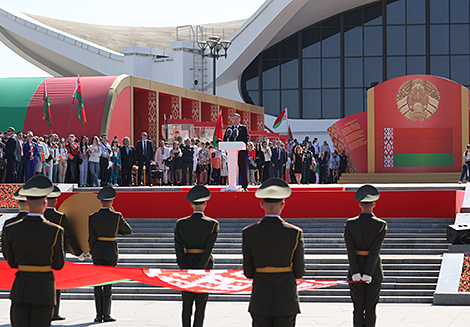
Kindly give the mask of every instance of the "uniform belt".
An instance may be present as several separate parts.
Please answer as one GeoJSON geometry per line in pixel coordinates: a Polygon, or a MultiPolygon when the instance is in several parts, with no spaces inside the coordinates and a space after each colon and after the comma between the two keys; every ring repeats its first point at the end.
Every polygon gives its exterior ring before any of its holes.
{"type": "Polygon", "coordinates": [[[185,253],[194,254],[200,254],[204,253],[204,250],[202,249],[185,249],[185,253]]]}
{"type": "Polygon", "coordinates": [[[290,272],[294,271],[292,267],[257,267],[256,270],[256,272],[263,273],[277,273],[290,272]]]}
{"type": "Polygon", "coordinates": [[[364,256],[368,256],[369,255],[369,251],[356,250],[356,252],[355,250],[356,255],[364,256]]]}
{"type": "Polygon", "coordinates": [[[116,241],[116,237],[98,237],[97,240],[104,241],[116,241]]]}
{"type": "Polygon", "coordinates": [[[50,272],[52,271],[52,267],[50,266],[43,266],[25,265],[18,265],[18,269],[19,271],[28,272],[50,272]]]}

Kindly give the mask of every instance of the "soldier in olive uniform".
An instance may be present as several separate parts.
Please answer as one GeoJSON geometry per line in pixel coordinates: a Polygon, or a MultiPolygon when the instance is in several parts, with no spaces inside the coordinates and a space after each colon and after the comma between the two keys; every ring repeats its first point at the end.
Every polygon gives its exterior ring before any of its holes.
{"type": "MultiPolygon", "coordinates": [[[[44,211],[44,216],[47,220],[60,226],[64,229],[64,233],[65,239],[72,249],[74,254],[77,256],[80,261],[84,261],[86,257],[90,257],[90,253],[86,254],[82,251],[69,227],[68,220],[65,214],[57,211],[55,208],[57,204],[57,199],[61,194],[60,189],[56,186],[54,186],[54,190],[47,197],[47,208],[45,212],[44,211]]],[[[64,320],[66,318],[59,315],[60,303],[61,291],[56,289],[56,306],[55,304],[52,320],[64,320]]]]}
{"type": "Polygon", "coordinates": [[[63,242],[63,228],[46,220],[43,216],[46,206],[46,197],[53,189],[53,185],[49,178],[41,174],[30,179],[19,191],[19,195],[27,198],[28,214],[21,219],[5,226],[2,251],[10,267],[18,269],[10,294],[12,302],[10,316],[12,327],[28,327],[33,326],[37,327],[50,326],[53,307],[55,303],[55,283],[52,269],[59,270],[64,266],[65,256],[63,242]]]}
{"type": "MultiPolygon", "coordinates": [[[[116,192],[114,188],[110,186],[105,186],[99,192],[97,198],[101,200],[102,206],[100,210],[89,217],[89,237],[88,241],[94,265],[116,266],[118,259],[118,248],[116,238],[118,234],[126,235],[132,233],[132,229],[122,216],[122,214],[114,211],[111,208],[113,200],[116,196],[116,192]]],[[[94,322],[105,322],[116,321],[110,316],[111,308],[112,285],[96,286],[94,290],[96,310],[97,314],[94,322]]]]}
{"type": "MultiPolygon", "coordinates": [[[[212,250],[217,239],[219,229],[219,225],[218,221],[205,216],[204,210],[211,195],[210,191],[203,185],[196,185],[187,193],[187,199],[191,204],[194,211],[192,215],[178,220],[174,232],[175,249],[177,258],[177,262],[180,269],[212,269],[214,266],[214,260],[212,256],[212,250]]],[[[182,315],[182,327],[190,327],[193,303],[196,303],[195,317],[193,327],[202,327],[204,318],[205,309],[209,294],[205,293],[197,293],[182,291],[183,306],[182,315]]]]}
{"type": "Polygon", "coordinates": [[[284,199],[291,195],[291,189],[285,181],[277,178],[272,178],[263,183],[255,193],[256,197],[262,199],[261,206],[265,211],[265,215],[262,220],[245,228],[242,235],[243,267],[245,276],[253,280],[252,292],[250,301],[249,310],[253,320],[252,326],[257,327],[279,326],[286,327],[295,326],[296,316],[300,311],[296,280],[304,275],[305,271],[304,248],[303,234],[301,229],[284,221],[280,216],[285,204],[284,199]]]}
{"type": "Polygon", "coordinates": [[[376,308],[379,298],[379,294],[383,277],[383,271],[380,256],[380,252],[387,230],[387,223],[383,220],[376,218],[372,212],[375,205],[375,201],[379,200],[380,195],[377,189],[370,185],[365,185],[358,189],[355,195],[355,200],[358,201],[362,212],[358,217],[348,219],[344,228],[344,237],[347,249],[349,264],[348,279],[358,283],[349,283],[351,297],[354,305],[353,318],[353,323],[354,327],[370,327],[375,326],[376,318],[376,308]]]}

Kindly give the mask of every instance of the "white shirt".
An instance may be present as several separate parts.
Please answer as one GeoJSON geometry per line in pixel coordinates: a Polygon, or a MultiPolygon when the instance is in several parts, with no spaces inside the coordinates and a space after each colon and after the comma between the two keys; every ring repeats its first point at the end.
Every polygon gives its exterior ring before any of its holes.
{"type": "Polygon", "coordinates": [[[262,147],[261,149],[264,155],[265,161],[269,161],[269,162],[271,161],[272,153],[271,149],[269,147],[265,148],[262,147]],[[266,152],[264,151],[269,150],[266,152]]]}

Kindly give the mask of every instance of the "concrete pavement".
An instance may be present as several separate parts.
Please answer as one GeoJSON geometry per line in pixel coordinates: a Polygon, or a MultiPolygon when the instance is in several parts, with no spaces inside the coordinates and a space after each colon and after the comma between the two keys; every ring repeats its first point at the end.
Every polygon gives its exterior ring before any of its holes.
{"type": "MultiPolygon", "coordinates": [[[[468,318],[470,314],[470,306],[435,306],[428,304],[394,304],[380,303],[378,307],[378,316],[377,327],[459,327],[468,325],[468,318]]],[[[164,302],[160,301],[113,301],[112,316],[118,320],[114,323],[108,323],[104,326],[114,327],[127,326],[143,326],[176,327],[180,326],[181,302],[173,301],[164,302]]],[[[302,314],[298,315],[296,327],[324,326],[352,326],[352,304],[346,303],[301,303],[302,314]]],[[[205,327],[246,327],[251,326],[250,316],[247,311],[248,303],[240,302],[208,302],[206,313],[205,327]]],[[[95,314],[94,301],[68,301],[61,301],[61,315],[67,317],[65,321],[52,323],[53,326],[59,326],[82,327],[96,325],[93,321],[95,314]]],[[[9,321],[10,300],[0,300],[0,327],[10,326],[9,321]]]]}

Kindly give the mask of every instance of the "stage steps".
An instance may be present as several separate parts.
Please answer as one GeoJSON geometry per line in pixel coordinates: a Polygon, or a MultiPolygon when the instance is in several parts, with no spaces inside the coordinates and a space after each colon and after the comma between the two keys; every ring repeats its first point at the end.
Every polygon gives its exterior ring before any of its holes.
{"type": "Polygon", "coordinates": [[[388,184],[390,183],[394,184],[399,183],[458,183],[460,176],[460,172],[444,172],[442,173],[346,173],[342,174],[337,184],[360,184],[371,183],[375,184],[384,183],[388,184]]]}
{"type": "MultiPolygon", "coordinates": [[[[405,219],[388,219],[388,232],[382,251],[382,258],[385,274],[380,301],[392,303],[432,303],[433,295],[436,285],[440,267],[442,253],[447,252],[448,244],[445,239],[447,225],[453,223],[453,219],[405,219]]],[[[306,271],[305,279],[332,280],[346,280],[348,264],[343,238],[343,230],[345,219],[287,219],[291,223],[300,226],[304,232],[306,259],[306,271]]],[[[133,235],[118,237],[120,253],[119,267],[137,267],[177,269],[173,240],[173,231],[176,219],[127,219],[133,228],[133,235]]],[[[244,227],[257,221],[257,219],[220,219],[220,231],[218,240],[214,249],[215,269],[242,269],[241,232],[244,227]]],[[[125,282],[113,285],[113,298],[117,300],[166,300],[179,301],[181,297],[180,292],[133,282],[125,282]]],[[[334,287],[301,292],[300,296],[301,302],[351,302],[347,285],[339,285],[334,287]]],[[[93,300],[93,288],[63,290],[62,298],[93,300]]],[[[249,295],[210,295],[210,301],[249,301],[249,295]]],[[[8,298],[8,291],[0,291],[0,298],[8,298]]],[[[69,255],[68,261],[79,262],[76,258],[69,255]]]]}

